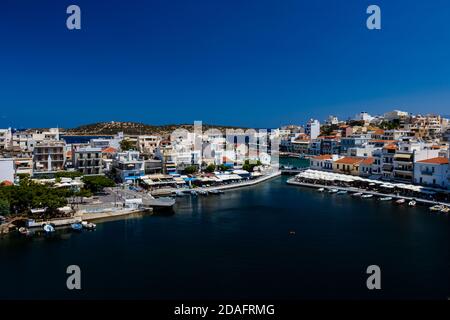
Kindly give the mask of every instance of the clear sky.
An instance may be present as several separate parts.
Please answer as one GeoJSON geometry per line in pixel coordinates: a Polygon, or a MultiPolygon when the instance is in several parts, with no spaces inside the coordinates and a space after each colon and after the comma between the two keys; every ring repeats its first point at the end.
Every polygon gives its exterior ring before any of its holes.
{"type": "Polygon", "coordinates": [[[309,117],[324,119],[329,113],[344,117],[363,111],[374,114],[398,108],[413,112],[450,114],[450,0],[370,0],[151,0],[145,1],[121,0],[1,0],[0,8],[0,127],[72,126],[100,121],[138,121],[151,124],[186,123],[201,120],[206,123],[263,127],[274,127],[291,123],[301,124],[309,117]],[[382,30],[372,32],[366,28],[366,7],[371,4],[380,5],[382,12],[382,30]],[[80,5],[82,13],[82,30],[70,32],[66,27],[66,7],[71,4],[80,5]]]}

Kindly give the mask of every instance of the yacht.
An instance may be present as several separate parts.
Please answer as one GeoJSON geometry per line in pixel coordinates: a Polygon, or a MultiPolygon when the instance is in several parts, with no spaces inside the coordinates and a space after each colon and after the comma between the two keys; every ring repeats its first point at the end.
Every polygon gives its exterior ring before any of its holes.
{"type": "Polygon", "coordinates": [[[434,211],[442,211],[443,208],[444,210],[444,206],[442,205],[435,205],[429,208],[431,209],[429,210],[434,211]]]}

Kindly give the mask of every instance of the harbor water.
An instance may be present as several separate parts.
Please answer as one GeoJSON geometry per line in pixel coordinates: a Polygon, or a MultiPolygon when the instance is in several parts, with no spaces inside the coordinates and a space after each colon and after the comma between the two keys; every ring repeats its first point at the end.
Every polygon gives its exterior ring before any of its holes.
{"type": "Polygon", "coordinates": [[[0,240],[1,299],[35,298],[82,299],[108,298],[117,299],[246,299],[375,298],[437,298],[446,299],[449,294],[449,229],[448,216],[433,214],[425,207],[410,208],[372,199],[355,199],[347,195],[333,195],[306,188],[286,185],[286,177],[282,176],[255,186],[228,191],[220,195],[179,197],[173,214],[137,216],[98,224],[95,232],[59,233],[51,237],[27,237],[11,236],[0,240]],[[82,290],[68,290],[66,286],[66,267],[77,264],[81,269],[82,290]],[[378,265],[381,270],[381,290],[369,291],[366,286],[366,268],[371,265],[378,265]]]}

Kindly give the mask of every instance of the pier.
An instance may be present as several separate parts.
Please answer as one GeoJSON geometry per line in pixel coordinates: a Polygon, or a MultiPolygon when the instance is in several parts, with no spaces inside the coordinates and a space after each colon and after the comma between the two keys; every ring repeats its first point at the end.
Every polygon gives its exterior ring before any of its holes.
{"type": "Polygon", "coordinates": [[[365,194],[370,194],[374,196],[383,197],[391,197],[395,200],[402,199],[409,201],[413,200],[417,202],[417,203],[421,203],[425,205],[445,205],[449,207],[450,203],[443,202],[439,202],[415,197],[411,197],[394,194],[388,193],[384,193],[353,187],[345,187],[332,185],[316,184],[303,182],[295,181],[295,178],[292,178],[286,181],[288,184],[293,185],[304,187],[315,188],[315,189],[324,188],[325,190],[330,189],[336,189],[340,191],[345,191],[357,193],[358,192],[365,194]]]}

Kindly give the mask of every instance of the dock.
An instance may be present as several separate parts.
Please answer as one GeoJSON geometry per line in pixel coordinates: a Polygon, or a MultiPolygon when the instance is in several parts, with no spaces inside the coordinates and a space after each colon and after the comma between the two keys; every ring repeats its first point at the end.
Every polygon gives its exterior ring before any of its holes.
{"type": "Polygon", "coordinates": [[[409,201],[413,200],[417,202],[417,203],[421,203],[425,205],[442,205],[449,206],[450,204],[445,202],[440,202],[424,199],[405,196],[394,194],[382,193],[374,191],[352,187],[346,187],[330,185],[316,184],[307,183],[303,182],[295,181],[295,178],[292,178],[286,181],[288,184],[293,185],[304,187],[319,189],[319,188],[330,189],[336,189],[340,191],[345,191],[357,193],[358,192],[366,194],[370,194],[374,196],[383,197],[391,197],[396,200],[400,199],[404,199],[409,201]]]}

